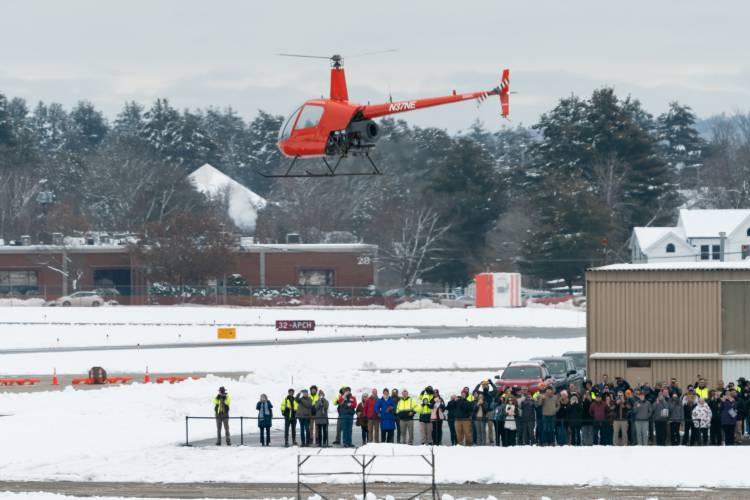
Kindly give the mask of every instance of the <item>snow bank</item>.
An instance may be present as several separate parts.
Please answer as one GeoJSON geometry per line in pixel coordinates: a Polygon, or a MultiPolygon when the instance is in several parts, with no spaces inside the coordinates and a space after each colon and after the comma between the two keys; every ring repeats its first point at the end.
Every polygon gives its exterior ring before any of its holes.
{"type": "Polygon", "coordinates": [[[411,310],[418,309],[444,309],[448,307],[433,301],[429,299],[420,299],[414,301],[404,302],[396,306],[396,310],[403,310],[407,309],[411,310]]]}
{"type": "Polygon", "coordinates": [[[41,298],[29,298],[25,299],[13,298],[0,298],[0,307],[40,307],[45,304],[45,300],[41,298]]]}

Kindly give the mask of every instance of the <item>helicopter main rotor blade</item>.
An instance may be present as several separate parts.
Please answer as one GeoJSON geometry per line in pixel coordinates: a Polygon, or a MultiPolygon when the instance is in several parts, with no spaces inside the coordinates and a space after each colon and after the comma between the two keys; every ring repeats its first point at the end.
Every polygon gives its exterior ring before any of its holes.
{"type": "Polygon", "coordinates": [[[386,49],[388,50],[383,50],[370,52],[360,53],[349,56],[347,56],[348,58],[355,57],[367,56],[380,54],[396,52],[400,49],[386,49]]]}
{"type": "Polygon", "coordinates": [[[308,55],[296,54],[280,53],[275,54],[278,56],[290,57],[319,59],[330,60],[332,56],[324,56],[308,55]]]}

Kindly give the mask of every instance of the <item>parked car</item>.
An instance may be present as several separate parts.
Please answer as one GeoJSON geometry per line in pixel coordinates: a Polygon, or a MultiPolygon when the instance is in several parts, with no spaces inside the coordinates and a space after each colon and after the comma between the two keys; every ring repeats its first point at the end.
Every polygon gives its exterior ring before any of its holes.
{"type": "Polygon", "coordinates": [[[94,290],[94,293],[103,297],[106,302],[115,301],[119,299],[121,293],[117,289],[113,288],[98,288],[94,290]]]}
{"type": "Polygon", "coordinates": [[[531,359],[544,362],[550,374],[554,380],[554,385],[556,392],[568,388],[571,383],[575,384],[577,391],[583,387],[585,380],[584,374],[576,369],[573,359],[566,357],[537,357],[531,359]]]}
{"type": "Polygon", "coordinates": [[[520,387],[524,386],[528,387],[529,395],[537,392],[541,383],[550,378],[550,374],[544,362],[531,360],[532,361],[517,361],[511,362],[507,365],[502,374],[495,377],[497,381],[496,385],[499,390],[503,390],[507,387],[520,387]]]}
{"type": "Polygon", "coordinates": [[[66,296],[61,297],[48,303],[49,306],[61,306],[65,307],[74,306],[86,306],[97,307],[106,303],[105,299],[100,295],[92,291],[78,291],[66,296]]]}
{"type": "Polygon", "coordinates": [[[442,305],[453,308],[467,308],[475,305],[475,301],[473,299],[465,296],[460,296],[454,293],[438,293],[434,295],[434,300],[435,300],[442,305]]]}
{"type": "Polygon", "coordinates": [[[570,351],[563,353],[562,357],[568,357],[572,359],[577,370],[583,373],[585,379],[587,375],[587,355],[585,351],[570,351]]]}

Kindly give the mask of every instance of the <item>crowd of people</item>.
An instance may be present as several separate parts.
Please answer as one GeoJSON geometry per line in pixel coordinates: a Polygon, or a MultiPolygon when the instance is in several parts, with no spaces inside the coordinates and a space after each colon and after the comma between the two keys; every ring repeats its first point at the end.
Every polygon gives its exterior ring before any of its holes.
{"type": "MultiPolygon", "coordinates": [[[[445,399],[438,390],[429,385],[414,397],[405,389],[373,389],[357,400],[350,387],[343,387],[330,399],[316,385],[297,391],[290,388],[278,407],[284,422],[284,446],[330,446],[353,447],[354,426],[360,429],[362,443],[381,442],[415,445],[415,421],[419,429],[419,445],[499,446],[534,445],[544,446],[639,445],[678,446],[739,445],[750,430],[750,382],[741,377],[737,383],[720,381],[711,389],[699,374],[695,383],[682,388],[675,379],[652,386],[646,383],[633,387],[620,376],[611,381],[605,374],[599,384],[587,380],[580,389],[573,384],[566,388],[555,387],[552,379],[535,387],[498,387],[489,379],[483,380],[471,390],[467,387],[445,399]],[[336,428],[329,437],[329,424],[336,428]]],[[[256,405],[261,446],[269,446],[275,407],[264,393],[256,405]]],[[[222,386],[214,401],[217,430],[217,445],[221,445],[221,430],[223,426],[227,444],[231,444],[228,421],[231,398],[222,386]]]]}

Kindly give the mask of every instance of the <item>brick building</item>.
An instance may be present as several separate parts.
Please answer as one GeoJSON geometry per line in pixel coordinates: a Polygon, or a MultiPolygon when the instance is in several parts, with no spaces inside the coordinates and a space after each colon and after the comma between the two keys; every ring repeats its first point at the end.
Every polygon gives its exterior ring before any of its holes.
{"type": "MultiPolygon", "coordinates": [[[[99,288],[115,288],[123,295],[125,303],[141,303],[149,285],[128,251],[125,242],[107,243],[84,239],[81,244],[38,245],[0,245],[0,295],[31,296],[38,295],[50,300],[77,290],[89,290],[99,288]]],[[[291,286],[306,290],[358,289],[377,284],[376,264],[377,246],[364,244],[254,244],[244,239],[236,250],[233,273],[240,274],[251,288],[276,288],[291,286]]]]}

